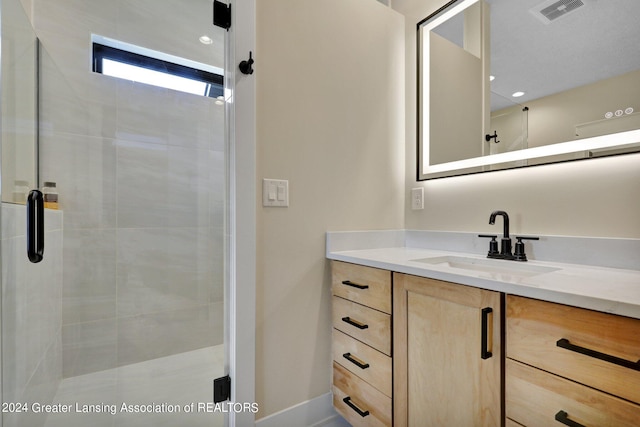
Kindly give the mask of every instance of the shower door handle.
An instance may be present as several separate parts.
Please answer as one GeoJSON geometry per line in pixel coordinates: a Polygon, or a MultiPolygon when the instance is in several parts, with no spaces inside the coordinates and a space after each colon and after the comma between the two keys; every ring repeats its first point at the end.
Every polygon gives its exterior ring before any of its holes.
{"type": "Polygon", "coordinates": [[[27,223],[27,253],[29,260],[33,263],[37,263],[43,260],[44,244],[44,205],[43,194],[38,190],[32,190],[28,195],[26,204],[27,216],[26,225],[27,223]]]}

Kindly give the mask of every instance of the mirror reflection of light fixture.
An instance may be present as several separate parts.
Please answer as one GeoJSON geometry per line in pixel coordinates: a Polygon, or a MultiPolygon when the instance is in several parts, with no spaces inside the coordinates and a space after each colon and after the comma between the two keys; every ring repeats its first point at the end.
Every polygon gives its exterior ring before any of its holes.
{"type": "Polygon", "coordinates": [[[423,173],[437,173],[460,170],[482,166],[487,166],[502,163],[524,160],[534,159],[557,155],[624,146],[634,144],[640,141],[640,129],[618,133],[582,139],[561,143],[496,154],[456,161],[432,165],[429,164],[429,157],[426,150],[423,159],[423,173]]]}

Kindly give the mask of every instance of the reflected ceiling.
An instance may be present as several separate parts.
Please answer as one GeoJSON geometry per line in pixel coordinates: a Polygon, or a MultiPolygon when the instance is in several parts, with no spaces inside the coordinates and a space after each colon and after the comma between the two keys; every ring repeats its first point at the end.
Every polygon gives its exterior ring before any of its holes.
{"type": "MultiPolygon", "coordinates": [[[[536,11],[550,3],[538,0],[486,0],[491,6],[491,73],[497,77],[492,83],[492,91],[513,100],[510,95],[517,90],[524,91],[525,95],[515,100],[520,104],[541,97],[631,71],[640,69],[640,0],[568,0],[564,3],[584,3],[580,7],[549,23],[536,11]]],[[[499,109],[498,101],[492,98],[492,109],[499,109]]],[[[512,105],[505,101],[504,106],[512,105]]]]}

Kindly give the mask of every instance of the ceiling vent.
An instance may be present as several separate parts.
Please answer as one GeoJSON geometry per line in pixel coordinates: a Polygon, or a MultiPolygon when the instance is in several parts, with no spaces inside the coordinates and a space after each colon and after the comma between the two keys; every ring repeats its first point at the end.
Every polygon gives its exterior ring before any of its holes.
{"type": "Polygon", "coordinates": [[[558,19],[568,15],[585,5],[586,0],[549,0],[539,4],[528,11],[545,24],[548,24],[558,19]]]}

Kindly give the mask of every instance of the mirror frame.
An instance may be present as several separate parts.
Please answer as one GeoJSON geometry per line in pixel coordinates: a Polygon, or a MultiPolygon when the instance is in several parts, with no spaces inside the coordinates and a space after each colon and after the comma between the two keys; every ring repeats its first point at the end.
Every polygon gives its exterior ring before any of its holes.
{"type": "MultiPolygon", "coordinates": [[[[429,96],[428,77],[429,62],[430,58],[423,55],[424,49],[422,41],[424,32],[435,26],[481,0],[452,0],[417,24],[417,163],[417,181],[518,168],[594,158],[589,151],[615,148],[619,149],[640,148],[640,129],[556,143],[548,145],[448,162],[434,165],[429,164],[429,135],[429,103],[423,103],[423,99],[429,96]],[[524,164],[514,165],[513,162],[535,160],[535,164],[524,164]],[[581,157],[558,159],[558,156],[575,156],[584,153],[581,157]]],[[[603,154],[595,158],[628,153],[603,154]]]]}

